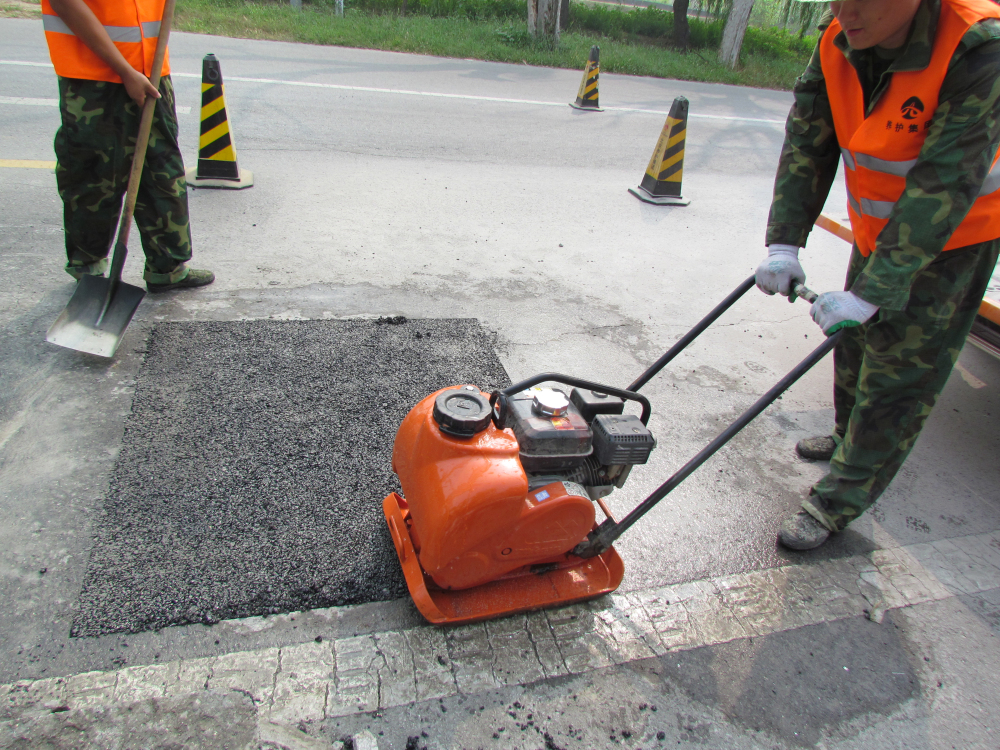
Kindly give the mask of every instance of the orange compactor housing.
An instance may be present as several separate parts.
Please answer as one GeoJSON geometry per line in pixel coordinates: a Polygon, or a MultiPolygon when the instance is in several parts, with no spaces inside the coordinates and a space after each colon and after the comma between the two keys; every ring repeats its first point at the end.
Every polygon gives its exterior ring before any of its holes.
{"type": "MultiPolygon", "coordinates": [[[[430,622],[466,622],[598,596],[617,588],[625,571],[615,549],[585,560],[570,553],[595,527],[595,504],[584,482],[604,482],[610,491],[610,479],[601,476],[593,451],[593,432],[586,419],[562,392],[536,388],[510,398],[513,428],[497,428],[489,397],[474,386],[458,386],[435,392],[418,403],[404,419],[396,435],[392,464],[403,494],[391,493],[382,504],[414,603],[430,622]]],[[[624,404],[616,399],[612,409],[620,411],[624,404]]]]}

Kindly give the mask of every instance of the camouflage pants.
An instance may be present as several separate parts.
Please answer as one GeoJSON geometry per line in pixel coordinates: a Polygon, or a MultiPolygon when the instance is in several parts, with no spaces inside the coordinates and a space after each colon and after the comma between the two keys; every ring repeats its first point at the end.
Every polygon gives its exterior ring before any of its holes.
{"type": "MultiPolygon", "coordinates": [[[[950,374],[968,334],[998,258],[1000,239],[944,253],[917,276],[904,311],[881,310],[870,323],[845,330],[834,352],[835,376],[835,439],[839,443],[830,461],[830,473],[815,485],[802,507],[833,530],[840,530],[874,504],[905,461],[950,374]]],[[[845,288],[849,289],[866,261],[854,247],[845,288]]]]}
{"type": "MultiPolygon", "coordinates": [[[[106,270],[128,182],[141,112],[122,84],[59,77],[61,125],[55,137],[57,187],[64,204],[64,223],[68,273],[77,278],[85,274],[103,274],[106,270]]],[[[188,274],[186,262],[192,257],[185,173],[177,139],[178,130],[173,89],[169,75],[160,81],[161,98],[157,102],[134,213],[146,258],[144,280],[153,283],[175,283],[188,274]]]]}

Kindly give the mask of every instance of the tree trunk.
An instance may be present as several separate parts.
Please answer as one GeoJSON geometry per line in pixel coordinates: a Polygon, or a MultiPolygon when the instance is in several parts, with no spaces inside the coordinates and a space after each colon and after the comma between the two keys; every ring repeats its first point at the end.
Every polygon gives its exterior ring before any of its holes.
{"type": "Polygon", "coordinates": [[[734,0],[732,8],[724,29],[720,54],[720,61],[728,67],[736,69],[744,36],[748,23],[754,0],[734,0]]]}
{"type": "Polygon", "coordinates": [[[676,48],[686,51],[689,43],[689,35],[688,12],[689,0],[674,0],[673,5],[673,42],[676,48]]]}
{"type": "Polygon", "coordinates": [[[527,0],[528,29],[530,34],[535,37],[549,38],[555,47],[559,42],[561,0],[527,0]]]}
{"type": "Polygon", "coordinates": [[[560,30],[566,30],[568,24],[569,12],[569,0],[561,0],[560,5],[559,26],[560,30]]]}

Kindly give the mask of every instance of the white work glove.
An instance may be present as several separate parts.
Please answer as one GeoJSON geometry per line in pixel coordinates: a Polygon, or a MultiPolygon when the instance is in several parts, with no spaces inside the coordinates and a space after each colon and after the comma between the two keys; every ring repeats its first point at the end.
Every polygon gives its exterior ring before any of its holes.
{"type": "Polygon", "coordinates": [[[798,258],[799,248],[793,245],[781,244],[771,244],[768,249],[768,256],[759,265],[755,274],[756,286],[763,292],[770,295],[777,293],[788,296],[790,301],[794,301],[795,297],[792,292],[795,282],[804,283],[806,276],[798,258]]]}
{"type": "Polygon", "coordinates": [[[866,301],[849,291],[837,291],[820,294],[810,309],[811,316],[827,336],[831,335],[844,328],[859,326],[874,316],[880,308],[866,301]]]}

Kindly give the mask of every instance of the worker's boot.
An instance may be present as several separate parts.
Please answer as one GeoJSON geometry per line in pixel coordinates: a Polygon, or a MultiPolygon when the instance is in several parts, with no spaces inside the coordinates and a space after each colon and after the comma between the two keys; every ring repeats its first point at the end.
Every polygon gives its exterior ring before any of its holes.
{"type": "Polygon", "coordinates": [[[796,450],[800,456],[804,458],[818,460],[830,460],[837,446],[832,436],[816,436],[802,439],[796,445],[796,450]]]}
{"type": "Polygon", "coordinates": [[[215,279],[214,273],[210,271],[206,270],[189,269],[187,275],[178,281],[173,283],[156,284],[147,282],[147,288],[149,292],[154,293],[186,288],[193,288],[207,285],[212,283],[215,279]]]}
{"type": "Polygon", "coordinates": [[[822,524],[806,511],[800,510],[797,514],[785,520],[781,525],[778,536],[779,542],[786,547],[796,550],[806,550],[818,547],[824,543],[829,537],[831,532],[822,524]]]}

